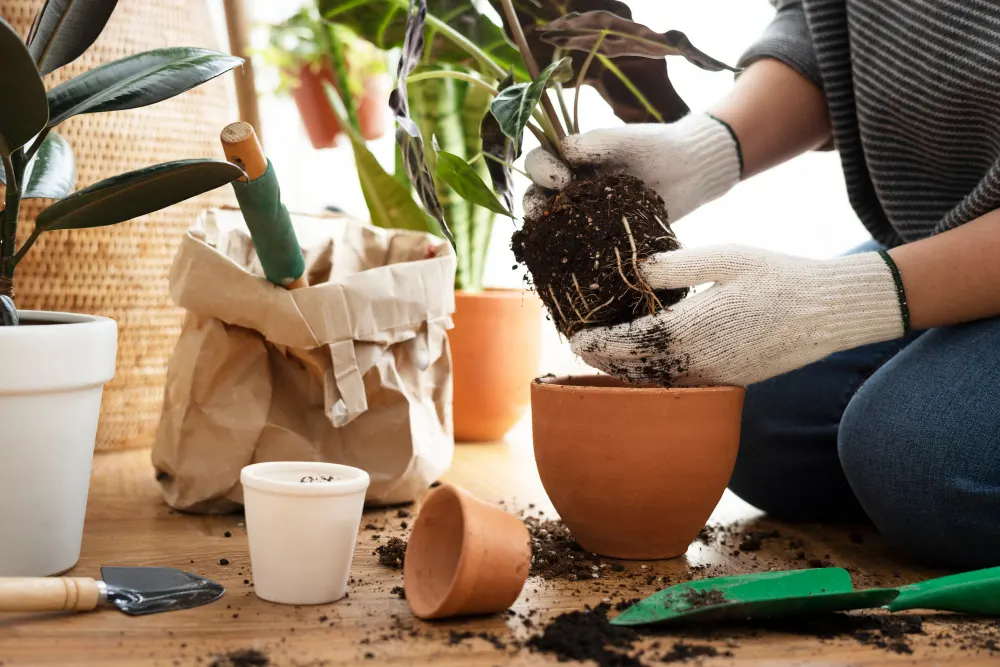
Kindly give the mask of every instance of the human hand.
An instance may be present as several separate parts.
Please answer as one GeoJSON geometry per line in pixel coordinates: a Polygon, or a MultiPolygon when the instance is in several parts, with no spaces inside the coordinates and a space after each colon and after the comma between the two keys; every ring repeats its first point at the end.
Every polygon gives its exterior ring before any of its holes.
{"type": "MultiPolygon", "coordinates": [[[[741,164],[739,146],[727,126],[707,114],[695,112],[672,124],[637,124],[567,136],[562,143],[563,154],[572,167],[596,166],[601,173],[624,170],[643,181],[664,199],[669,222],[674,223],[700,206],[725,194],[740,180],[741,164]]],[[[523,200],[526,218],[537,217],[554,191],[562,189],[573,180],[571,168],[543,149],[537,147],[526,156],[525,167],[534,184],[527,192],[523,200]]]]}
{"type": "Polygon", "coordinates": [[[572,350],[591,366],[634,384],[652,383],[671,386],[750,385],[814,362],[838,351],[901,337],[908,327],[908,314],[902,289],[890,257],[883,253],[869,252],[822,261],[788,256],[741,246],[731,245],[673,251],[652,256],[642,266],[641,271],[652,289],[681,288],[713,283],[710,287],[657,314],[614,327],[586,329],[571,338],[572,350]]]}

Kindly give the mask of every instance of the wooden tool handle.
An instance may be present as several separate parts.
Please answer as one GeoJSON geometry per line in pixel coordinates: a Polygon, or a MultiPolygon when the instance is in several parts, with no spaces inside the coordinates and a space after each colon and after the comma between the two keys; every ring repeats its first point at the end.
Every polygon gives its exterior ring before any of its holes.
{"type": "Polygon", "coordinates": [[[0,612],[86,611],[94,610],[101,601],[101,587],[96,580],[89,578],[66,577],[44,578],[0,578],[0,612]]]}
{"type": "MultiPolygon", "coordinates": [[[[267,166],[267,161],[253,127],[247,122],[239,121],[228,125],[223,129],[220,137],[227,160],[242,168],[250,180],[255,180],[265,173],[267,166]]],[[[247,177],[242,177],[238,180],[247,181],[247,177]]]]}

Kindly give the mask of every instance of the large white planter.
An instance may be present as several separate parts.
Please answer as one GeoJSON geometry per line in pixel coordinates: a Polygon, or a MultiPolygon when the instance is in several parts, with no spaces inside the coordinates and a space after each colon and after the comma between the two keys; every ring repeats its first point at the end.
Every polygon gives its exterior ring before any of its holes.
{"type": "Polygon", "coordinates": [[[117,326],[113,320],[94,316],[36,311],[20,311],[21,327],[0,327],[0,576],[45,576],[61,573],[73,567],[79,558],[103,385],[114,376],[117,350],[117,326]]]}

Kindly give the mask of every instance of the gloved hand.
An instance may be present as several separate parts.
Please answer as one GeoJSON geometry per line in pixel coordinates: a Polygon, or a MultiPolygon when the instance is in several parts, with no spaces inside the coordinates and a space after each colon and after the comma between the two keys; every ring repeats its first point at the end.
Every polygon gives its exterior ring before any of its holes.
{"type": "Polygon", "coordinates": [[[677,386],[733,385],[746,386],[798,368],[842,350],[901,337],[908,327],[908,313],[901,281],[889,255],[874,251],[822,261],[793,257],[741,246],[723,246],[673,251],[652,256],[640,268],[652,289],[690,287],[713,282],[712,286],[657,314],[615,327],[587,329],[571,338],[572,348],[588,365],[632,383],[652,383],[677,386]]]}
{"type": "MultiPolygon", "coordinates": [[[[601,174],[623,169],[643,181],[660,194],[666,205],[668,221],[674,223],[700,206],[723,195],[740,181],[742,167],[738,142],[723,123],[704,113],[693,113],[672,124],[635,124],[613,129],[603,129],[566,137],[562,145],[564,156],[572,166],[596,166],[601,174]]],[[[526,193],[523,201],[526,217],[536,217],[554,190],[561,190],[573,180],[570,169],[552,154],[537,147],[526,156],[525,167],[534,184],[526,193]]]]}

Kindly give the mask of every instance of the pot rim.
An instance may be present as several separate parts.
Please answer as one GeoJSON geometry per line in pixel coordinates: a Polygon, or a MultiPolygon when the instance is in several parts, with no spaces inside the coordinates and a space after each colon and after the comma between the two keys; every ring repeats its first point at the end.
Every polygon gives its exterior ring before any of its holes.
{"type": "MultiPolygon", "coordinates": [[[[46,325],[46,330],[50,332],[53,328],[62,329],[82,324],[109,323],[116,323],[110,318],[102,316],[79,313],[55,311],[25,310],[17,309],[18,316],[23,323],[37,323],[46,325]]],[[[21,327],[0,327],[0,336],[6,335],[14,335],[21,327]]]]}
{"type": "Polygon", "coordinates": [[[592,374],[588,375],[567,375],[557,376],[551,375],[535,378],[532,383],[532,389],[543,387],[547,390],[598,394],[633,394],[638,392],[648,394],[741,393],[745,392],[745,387],[733,385],[694,387],[635,386],[627,385],[610,376],[602,374],[592,374]],[[596,380],[596,384],[587,384],[596,380]]]}
{"type": "Polygon", "coordinates": [[[241,469],[240,480],[244,487],[267,493],[290,496],[330,497],[351,495],[366,491],[370,483],[370,477],[368,473],[358,468],[339,464],[311,461],[271,461],[255,463],[241,469]],[[296,475],[307,474],[338,476],[338,479],[313,483],[305,483],[284,479],[292,472],[296,475]]]}
{"type": "MultiPolygon", "coordinates": [[[[461,576],[468,566],[469,555],[464,533],[468,512],[467,501],[460,489],[452,484],[446,483],[432,490],[432,495],[442,497],[437,503],[444,503],[447,507],[447,499],[451,499],[457,504],[458,512],[463,528],[463,534],[460,538],[460,544],[457,545],[459,554],[446,589],[442,595],[434,599],[407,598],[411,608],[418,617],[429,617],[435,615],[452,602],[461,576]]],[[[434,496],[428,495],[422,502],[418,516],[418,521],[427,506],[427,501],[434,496]]],[[[415,522],[414,531],[418,527],[415,522]]],[[[411,542],[413,537],[411,532],[411,542]]]]}

